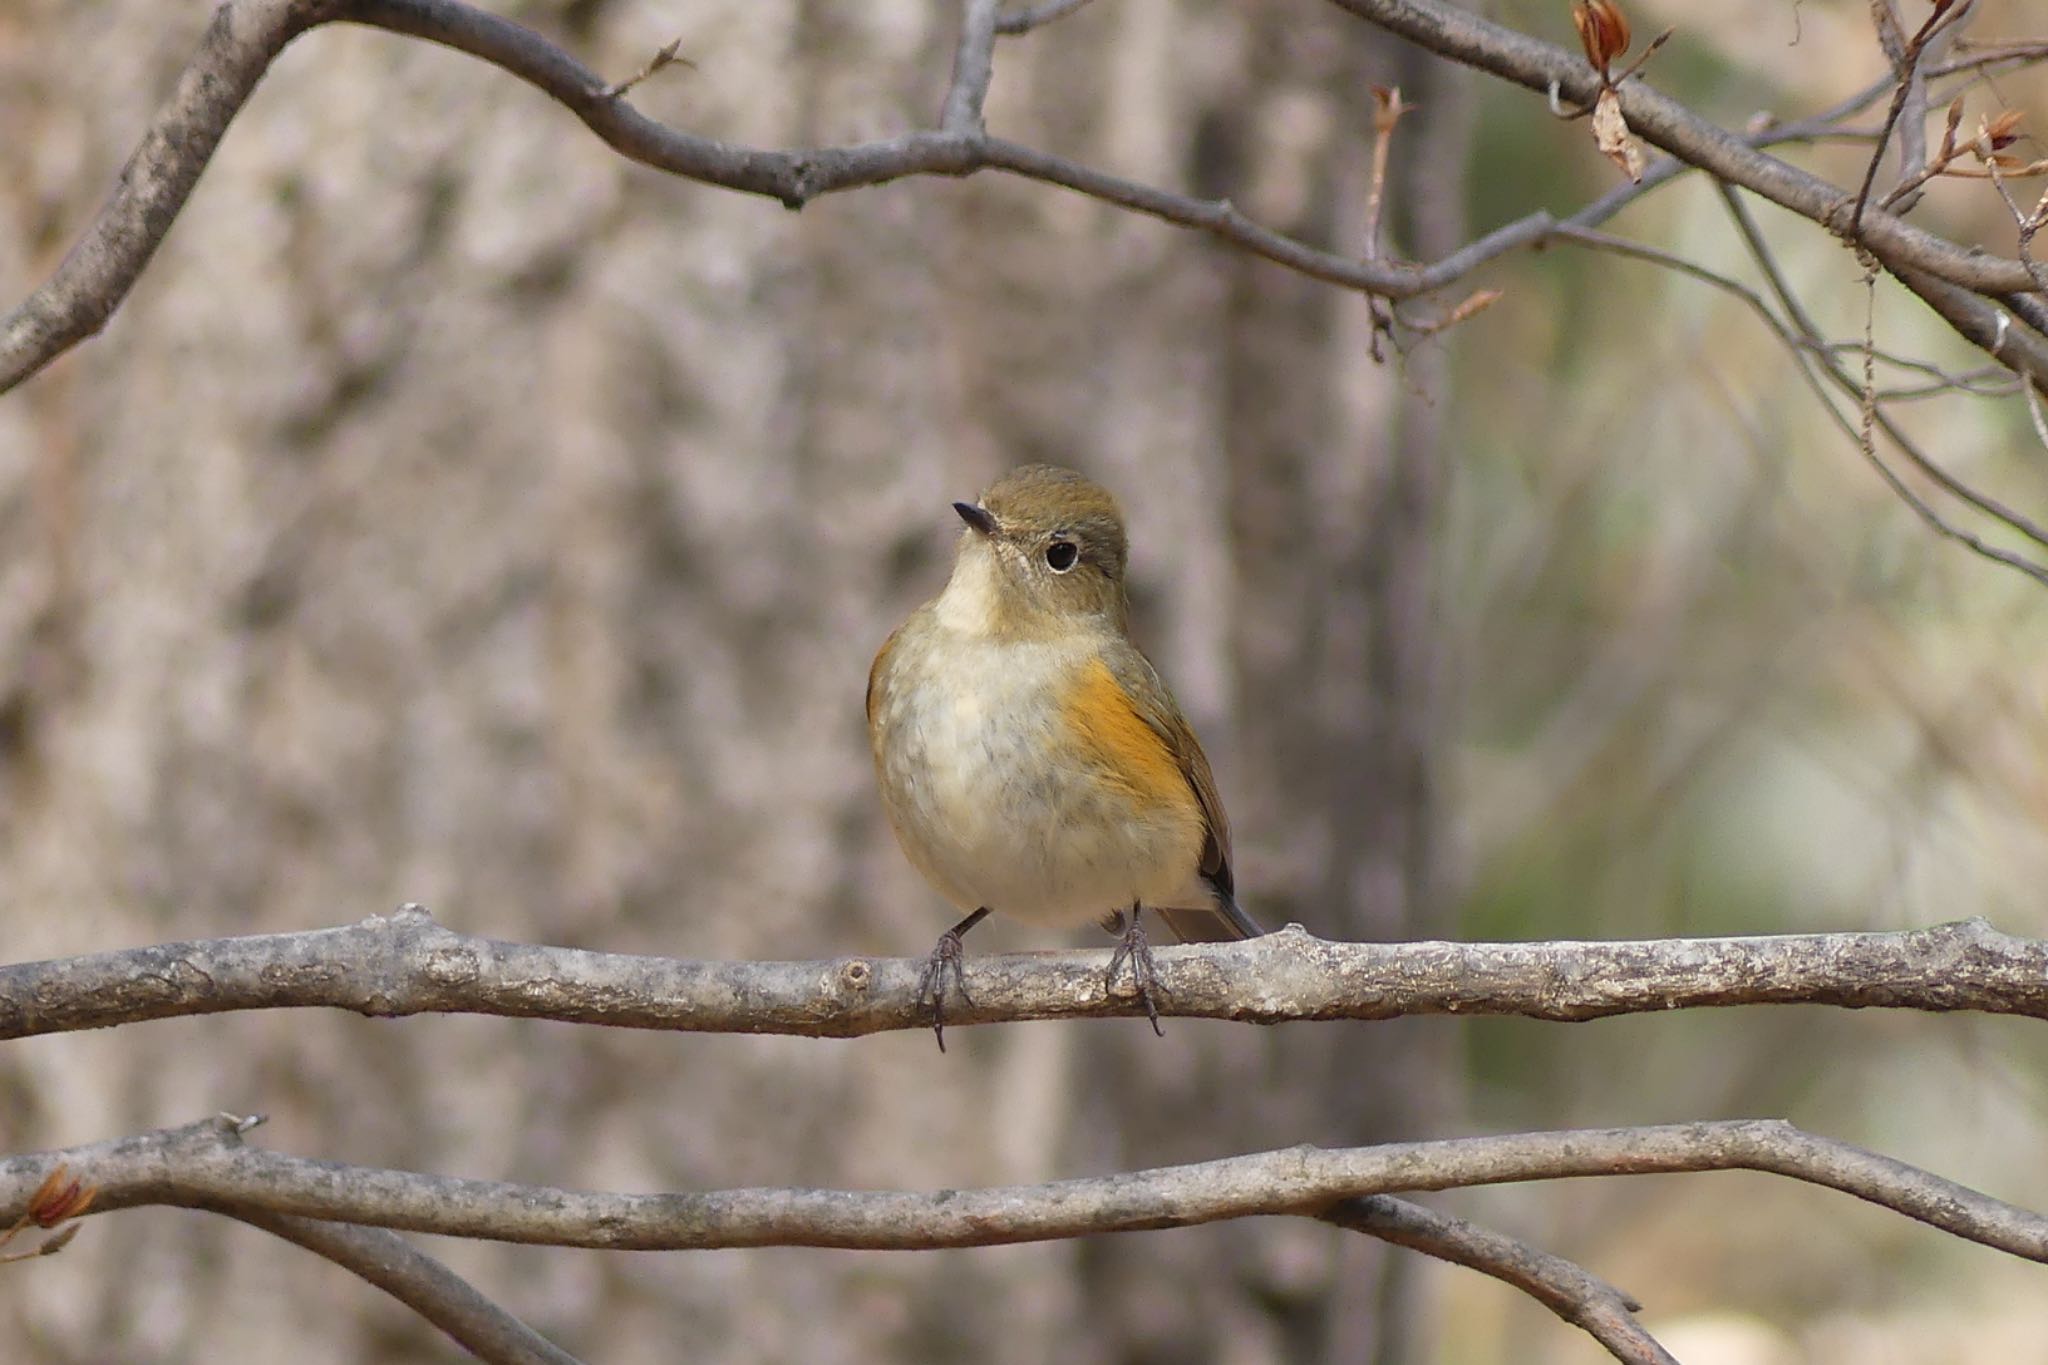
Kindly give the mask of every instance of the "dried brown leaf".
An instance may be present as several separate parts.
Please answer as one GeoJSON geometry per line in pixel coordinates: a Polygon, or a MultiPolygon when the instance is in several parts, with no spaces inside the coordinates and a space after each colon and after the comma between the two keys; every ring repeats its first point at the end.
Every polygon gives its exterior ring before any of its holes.
{"type": "Polygon", "coordinates": [[[1591,125],[1596,147],[1636,183],[1641,182],[1645,165],[1645,153],[1625,121],[1618,93],[1612,87],[1601,90],[1596,100],[1591,120],[1591,125]]]}
{"type": "Polygon", "coordinates": [[[1993,150],[2001,150],[2013,143],[2020,135],[2018,130],[2023,118],[2022,111],[2009,109],[1982,123],[1980,134],[1993,150]]]}

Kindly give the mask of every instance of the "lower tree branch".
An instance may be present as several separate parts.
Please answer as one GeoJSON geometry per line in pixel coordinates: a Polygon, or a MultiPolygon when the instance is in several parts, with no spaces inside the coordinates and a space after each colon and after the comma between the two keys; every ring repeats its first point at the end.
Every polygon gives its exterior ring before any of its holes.
{"type": "Polygon", "coordinates": [[[221,1205],[215,1211],[254,1226],[326,1258],[393,1296],[489,1365],[579,1365],[578,1359],[557,1347],[484,1296],[438,1260],[414,1248],[396,1234],[383,1229],[314,1220],[252,1207],[221,1205]]]}
{"type": "MultiPolygon", "coordinates": [[[[511,943],[458,933],[413,905],[343,928],[183,942],[0,967],[0,1040],[158,1019],[254,1009],[333,1008],[376,1017],[466,1013],[667,1030],[847,1037],[930,1025],[916,994],[922,960],[851,958],[805,962],[706,962],[511,943]]],[[[1514,1015],[1561,1022],[1713,1005],[1802,1004],[2048,1016],[2048,942],[2018,939],[1974,920],[1910,931],[1642,941],[1475,944],[1443,942],[1349,943],[1320,940],[1296,926],[1246,943],[1158,948],[1161,1015],[1266,1023],[1316,1019],[1381,1019],[1420,1014],[1514,1015]]],[[[1040,1019],[1122,1017],[1144,1010],[1127,983],[1105,990],[1103,951],[971,957],[964,968],[968,999],[947,1005],[948,1025],[1040,1019]]]]}
{"type": "Polygon", "coordinates": [[[1377,1195],[1345,1200],[1319,1215],[1324,1221],[1484,1273],[1525,1292],[1567,1322],[1587,1332],[1618,1360],[1634,1365],[1678,1365],[1674,1358],[1644,1329],[1634,1316],[1641,1304],[1570,1261],[1530,1247],[1498,1233],[1393,1196],[1377,1195]]]}
{"type": "Polygon", "coordinates": [[[1964,1239],[2048,1264],[2048,1218],[1895,1160],[1770,1119],[1487,1136],[1342,1149],[1301,1146],[1178,1166],[1030,1185],[930,1192],[761,1188],[662,1194],[595,1193],[349,1165],[261,1150],[242,1141],[248,1121],[222,1116],[186,1126],[103,1142],[0,1159],[0,1222],[20,1216],[43,1177],[60,1164],[96,1188],[87,1216],[145,1205],[250,1210],[419,1233],[591,1249],[680,1250],[781,1246],[877,1250],[922,1250],[1016,1244],[1104,1233],[1178,1228],[1265,1214],[1327,1217],[1341,1201],[1376,1195],[1572,1177],[1735,1170],[1766,1172],[1845,1192],[1964,1239]]]}

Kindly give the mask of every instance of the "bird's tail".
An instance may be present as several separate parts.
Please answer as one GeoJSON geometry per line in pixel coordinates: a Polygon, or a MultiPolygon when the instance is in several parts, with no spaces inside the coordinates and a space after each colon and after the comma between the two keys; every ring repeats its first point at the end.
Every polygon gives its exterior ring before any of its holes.
{"type": "Polygon", "coordinates": [[[1266,931],[1237,904],[1231,888],[1210,883],[1215,894],[1213,906],[1201,908],[1155,908],[1156,912],[1181,942],[1226,942],[1262,936],[1266,931]]]}

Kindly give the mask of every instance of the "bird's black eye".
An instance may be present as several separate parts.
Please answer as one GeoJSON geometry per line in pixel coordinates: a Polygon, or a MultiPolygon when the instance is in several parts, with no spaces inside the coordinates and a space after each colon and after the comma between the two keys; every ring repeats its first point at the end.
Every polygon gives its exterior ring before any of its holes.
{"type": "Polygon", "coordinates": [[[1045,552],[1045,560],[1048,567],[1055,573],[1064,573],[1072,569],[1078,560],[1078,547],[1070,540],[1056,539],[1050,543],[1045,552]]]}

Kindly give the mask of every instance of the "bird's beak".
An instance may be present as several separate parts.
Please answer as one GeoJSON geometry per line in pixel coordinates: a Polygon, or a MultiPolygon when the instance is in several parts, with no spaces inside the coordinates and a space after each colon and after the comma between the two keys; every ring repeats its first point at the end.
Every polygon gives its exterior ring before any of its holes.
{"type": "Polygon", "coordinates": [[[965,502],[954,502],[953,508],[966,525],[985,536],[993,536],[997,529],[996,519],[985,508],[977,504],[965,502]]]}

